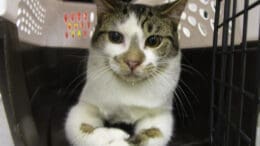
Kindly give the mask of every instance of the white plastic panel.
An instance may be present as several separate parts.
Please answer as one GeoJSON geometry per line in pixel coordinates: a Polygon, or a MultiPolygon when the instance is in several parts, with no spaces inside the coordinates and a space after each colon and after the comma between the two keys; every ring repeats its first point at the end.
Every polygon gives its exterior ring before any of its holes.
{"type": "Polygon", "coordinates": [[[59,10],[55,9],[50,12],[51,13],[47,12],[47,16],[46,29],[48,30],[48,34],[44,34],[44,37],[48,38],[46,39],[48,46],[66,47],[83,48],[88,48],[90,45],[90,39],[92,34],[93,34],[96,22],[96,9],[95,5],[93,5],[82,3],[69,3],[57,2],[57,7],[59,7],[59,10]],[[48,17],[48,16],[56,13],[56,17],[48,17]]]}
{"type": "Polygon", "coordinates": [[[6,13],[6,7],[7,9],[6,2],[7,1],[3,0],[1,1],[0,2],[0,15],[2,15],[6,13]]]}
{"type": "Polygon", "coordinates": [[[8,124],[6,115],[2,99],[1,92],[0,95],[0,145],[3,146],[14,146],[13,137],[12,139],[11,133],[9,128],[9,124],[8,124]]]}
{"type": "Polygon", "coordinates": [[[189,10],[193,12],[197,12],[198,7],[196,3],[189,3],[188,6],[189,10]]]}
{"type": "Polygon", "coordinates": [[[0,0],[1,7],[0,8],[1,13],[0,16],[1,16],[16,24],[18,29],[19,34],[19,38],[21,41],[40,46],[59,47],[85,48],[89,47],[90,38],[94,31],[95,26],[96,22],[96,8],[93,4],[65,2],[53,0],[0,0]],[[67,14],[67,20],[64,19],[67,14]]]}
{"type": "Polygon", "coordinates": [[[214,20],[214,18],[215,13],[212,9],[211,6],[211,2],[215,0],[189,0],[185,10],[184,13],[186,13],[187,17],[187,19],[181,19],[180,26],[181,24],[182,29],[184,29],[188,28],[190,35],[188,38],[187,31],[181,31],[179,32],[180,38],[180,44],[181,48],[196,48],[207,47],[212,46],[213,34],[212,23],[215,24],[209,20],[214,20]]]}
{"type": "Polygon", "coordinates": [[[21,32],[26,34],[29,36],[40,36],[44,33],[43,30],[44,25],[46,20],[46,9],[39,1],[35,0],[21,0],[20,4],[19,2],[19,7],[17,13],[16,24],[19,29],[21,32]]]}
{"type": "MultiPolygon", "coordinates": [[[[249,23],[248,35],[249,33],[248,38],[248,40],[258,40],[259,32],[260,31],[255,31],[259,29],[260,21],[260,5],[258,5],[258,6],[250,11],[249,14],[248,25],[249,23]]],[[[257,1],[258,0],[251,0],[250,3],[250,4],[257,1]]]]}
{"type": "Polygon", "coordinates": [[[10,21],[15,22],[16,16],[17,16],[16,11],[18,9],[18,5],[20,1],[21,0],[0,0],[0,16],[2,16],[9,20],[10,21]]]}
{"type": "MultiPolygon", "coordinates": [[[[61,47],[84,48],[88,48],[90,45],[90,39],[92,34],[93,34],[96,22],[96,7],[92,4],[80,3],[64,2],[56,0],[0,0],[0,15],[17,24],[19,31],[19,36],[20,40],[29,43],[42,46],[61,47]],[[80,20],[76,18],[80,15],[80,20]]],[[[215,4],[215,0],[189,0],[185,11],[182,15],[180,25],[179,27],[180,41],[181,48],[195,48],[208,47],[212,46],[214,26],[215,4]]],[[[257,40],[259,32],[254,30],[259,28],[260,18],[259,6],[250,12],[249,21],[248,40],[257,40]]],[[[242,25],[243,19],[239,17],[236,27],[236,36],[235,43],[238,44],[241,42],[242,30],[242,25]]],[[[151,5],[166,3],[175,0],[137,0],[136,3],[143,3],[151,5]]],[[[242,10],[243,0],[238,0],[238,11],[242,10]]],[[[219,40],[219,45],[221,45],[222,34],[220,29],[219,40]]],[[[223,5],[221,8],[221,17],[223,17],[223,5]]],[[[257,0],[252,0],[251,3],[257,0]]],[[[232,26],[231,24],[230,29],[231,31],[232,26]]]]}

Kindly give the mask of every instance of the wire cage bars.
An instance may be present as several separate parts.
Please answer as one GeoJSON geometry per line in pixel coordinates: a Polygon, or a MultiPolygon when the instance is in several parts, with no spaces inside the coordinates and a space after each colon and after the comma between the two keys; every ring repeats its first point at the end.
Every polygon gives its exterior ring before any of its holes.
{"type": "MultiPolygon", "coordinates": [[[[237,7],[238,0],[216,0],[216,11],[214,28],[213,53],[212,80],[211,103],[210,134],[212,146],[256,146],[256,137],[257,117],[259,113],[259,78],[260,56],[259,41],[248,41],[248,29],[252,26],[248,25],[249,13],[254,10],[259,8],[260,0],[254,1],[244,0],[242,10],[238,10],[237,7]],[[238,36],[236,31],[237,19],[242,19],[242,33],[241,42],[238,46],[234,43],[238,36]],[[222,40],[218,39],[220,34],[222,34],[222,40]],[[221,18],[221,12],[224,17],[222,22],[221,18]],[[224,12],[220,10],[224,6],[224,12]]],[[[254,28],[254,30],[259,32],[259,23],[258,28],[254,28]]]]}

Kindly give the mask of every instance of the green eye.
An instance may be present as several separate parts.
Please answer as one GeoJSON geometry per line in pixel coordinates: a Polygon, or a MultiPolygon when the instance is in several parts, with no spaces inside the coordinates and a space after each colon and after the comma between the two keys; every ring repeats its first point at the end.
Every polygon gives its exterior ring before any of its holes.
{"type": "Polygon", "coordinates": [[[146,46],[154,48],[159,46],[160,45],[162,41],[162,37],[157,35],[152,35],[154,36],[150,36],[146,41],[145,44],[146,46]]]}
{"type": "Polygon", "coordinates": [[[113,31],[109,32],[108,31],[108,36],[110,41],[113,43],[118,44],[123,43],[124,39],[123,35],[121,33],[113,31]]]}

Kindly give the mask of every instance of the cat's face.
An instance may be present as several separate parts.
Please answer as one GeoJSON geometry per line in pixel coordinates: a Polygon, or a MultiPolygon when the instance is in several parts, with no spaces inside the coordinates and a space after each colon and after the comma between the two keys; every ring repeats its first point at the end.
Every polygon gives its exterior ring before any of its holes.
{"type": "Polygon", "coordinates": [[[178,39],[177,28],[180,16],[185,6],[186,0],[181,0],[170,4],[154,7],[126,3],[116,0],[117,1],[103,0],[96,0],[98,15],[98,23],[92,41],[93,48],[99,51],[105,58],[105,64],[111,68],[115,75],[124,80],[130,82],[135,82],[144,80],[154,76],[159,73],[164,71],[169,64],[169,60],[179,55],[180,55],[178,39]],[[173,14],[170,17],[169,13],[173,14]]]}

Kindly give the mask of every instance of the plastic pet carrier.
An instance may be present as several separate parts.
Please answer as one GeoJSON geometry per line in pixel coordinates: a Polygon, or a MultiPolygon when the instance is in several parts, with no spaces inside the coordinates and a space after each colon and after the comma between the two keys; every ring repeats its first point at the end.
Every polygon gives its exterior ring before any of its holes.
{"type": "MultiPolygon", "coordinates": [[[[75,104],[85,82],[86,70],[90,40],[95,28],[96,20],[96,8],[91,0],[0,0],[0,145],[51,146],[64,146],[69,145],[64,133],[64,121],[69,108],[75,104]]],[[[182,64],[182,73],[178,88],[174,94],[180,97],[175,99],[173,111],[176,121],[174,136],[168,146],[260,146],[260,118],[259,114],[260,108],[260,51],[259,47],[260,29],[260,11],[259,0],[189,0],[185,10],[181,17],[181,22],[178,28],[183,57],[182,64]]],[[[135,3],[145,3],[153,5],[168,2],[173,0],[136,0],[135,3]]],[[[120,128],[128,129],[124,125],[120,128]]]]}

